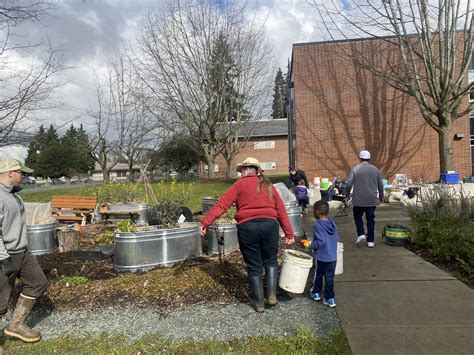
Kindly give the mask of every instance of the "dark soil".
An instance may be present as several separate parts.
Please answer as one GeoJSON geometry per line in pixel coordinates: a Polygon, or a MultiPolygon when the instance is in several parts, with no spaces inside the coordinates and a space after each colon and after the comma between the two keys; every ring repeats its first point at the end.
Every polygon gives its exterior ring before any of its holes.
{"type": "MultiPolygon", "coordinates": [[[[160,267],[144,273],[118,273],[113,267],[113,256],[102,260],[73,260],[71,252],[61,253],[57,252],[36,257],[50,283],[48,291],[38,302],[39,307],[48,309],[59,308],[63,309],[81,307],[86,308],[112,305],[123,305],[154,306],[166,313],[177,308],[194,304],[230,304],[248,302],[249,291],[246,270],[240,251],[227,252],[221,259],[217,256],[204,256],[188,260],[170,267],[160,267]]],[[[80,241],[81,249],[86,250],[94,247],[108,240],[105,235],[115,228],[111,225],[95,224],[80,230],[81,236],[80,241]]],[[[308,252],[298,242],[291,248],[308,252]]],[[[286,246],[282,243],[279,256],[279,261],[286,246]]],[[[287,297],[283,290],[279,290],[281,298],[287,297]]]]}
{"type": "Polygon", "coordinates": [[[472,289],[474,289],[474,279],[473,275],[466,275],[465,271],[458,266],[455,262],[448,262],[440,260],[432,255],[431,255],[430,251],[417,245],[413,243],[408,243],[405,247],[409,250],[421,257],[425,260],[429,262],[443,270],[457,278],[468,286],[472,289]]]}

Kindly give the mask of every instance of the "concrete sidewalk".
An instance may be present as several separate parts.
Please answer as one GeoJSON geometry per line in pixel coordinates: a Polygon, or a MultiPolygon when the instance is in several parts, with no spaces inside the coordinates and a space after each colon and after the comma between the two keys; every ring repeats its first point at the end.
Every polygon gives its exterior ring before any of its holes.
{"type": "MultiPolygon", "coordinates": [[[[334,219],[339,229],[341,240],[344,244],[343,274],[335,276],[335,289],[337,305],[337,313],[354,354],[474,354],[474,291],[458,280],[403,247],[386,246],[381,239],[381,231],[386,223],[400,223],[407,226],[409,220],[401,206],[394,204],[384,204],[376,210],[376,247],[368,249],[366,245],[358,249],[354,244],[356,233],[352,213],[347,217],[338,217],[334,219]]],[[[312,236],[313,218],[304,217],[304,229],[312,236]]]]}

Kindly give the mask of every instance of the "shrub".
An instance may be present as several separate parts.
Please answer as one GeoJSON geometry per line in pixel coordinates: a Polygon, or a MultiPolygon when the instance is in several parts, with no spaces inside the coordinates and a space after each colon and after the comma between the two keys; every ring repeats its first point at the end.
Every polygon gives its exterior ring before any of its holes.
{"type": "Polygon", "coordinates": [[[153,186],[153,190],[149,192],[147,200],[152,207],[150,208],[149,213],[150,224],[159,224],[166,228],[170,228],[175,226],[181,213],[181,208],[190,197],[193,188],[191,184],[178,183],[173,176],[170,183],[166,183],[163,181],[153,186]]]}
{"type": "Polygon", "coordinates": [[[97,194],[97,199],[99,204],[110,203],[124,204],[131,203],[143,203],[144,201],[143,191],[137,187],[135,183],[114,183],[108,182],[96,188],[87,188],[84,190],[90,189],[91,191],[89,193],[85,192],[85,194],[97,194]]]}
{"type": "Polygon", "coordinates": [[[452,190],[444,186],[437,186],[423,195],[423,207],[410,207],[408,210],[414,230],[412,234],[412,242],[430,251],[433,256],[444,262],[453,262],[457,264],[461,272],[467,276],[472,277],[474,270],[474,223],[471,217],[470,203],[469,198],[452,190]]]}

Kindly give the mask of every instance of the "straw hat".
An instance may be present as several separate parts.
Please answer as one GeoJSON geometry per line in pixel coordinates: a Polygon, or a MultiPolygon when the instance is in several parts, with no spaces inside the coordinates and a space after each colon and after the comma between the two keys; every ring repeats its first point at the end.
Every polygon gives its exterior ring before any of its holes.
{"type": "Polygon", "coordinates": [[[258,171],[262,171],[262,169],[257,159],[251,157],[247,157],[242,163],[238,164],[236,170],[240,173],[242,169],[246,167],[255,167],[258,171]]]}
{"type": "Polygon", "coordinates": [[[32,173],[34,169],[31,169],[20,163],[18,160],[14,159],[2,159],[4,160],[0,160],[0,173],[5,173],[11,171],[20,170],[26,173],[32,173]]]}

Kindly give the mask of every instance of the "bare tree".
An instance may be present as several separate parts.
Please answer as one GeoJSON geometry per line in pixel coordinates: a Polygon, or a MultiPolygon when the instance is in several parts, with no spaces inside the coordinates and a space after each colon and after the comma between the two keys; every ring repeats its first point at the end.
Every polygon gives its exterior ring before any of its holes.
{"type": "Polygon", "coordinates": [[[60,84],[52,80],[58,72],[64,70],[59,51],[49,48],[44,60],[33,60],[28,64],[15,59],[14,52],[26,51],[38,46],[40,44],[22,44],[16,43],[14,30],[20,23],[38,22],[52,10],[52,4],[45,1],[2,1],[0,5],[0,85],[2,89],[0,93],[0,146],[23,142],[27,134],[25,127],[18,128],[21,122],[31,117],[32,113],[47,108],[47,99],[60,84]]]}
{"type": "Polygon", "coordinates": [[[153,133],[155,128],[150,120],[149,112],[144,105],[143,89],[135,74],[134,68],[129,57],[124,53],[117,53],[114,61],[110,61],[105,76],[96,80],[96,104],[90,115],[95,118],[96,135],[91,141],[91,151],[96,162],[100,165],[103,172],[104,181],[109,181],[111,169],[123,159],[127,162],[130,178],[133,178],[133,166],[137,161],[141,151],[145,146],[154,148],[153,141],[156,137],[153,133]]]}
{"type": "Polygon", "coordinates": [[[199,0],[185,1],[179,0],[170,2],[167,11],[161,14],[150,14],[146,20],[138,40],[141,51],[141,58],[138,69],[151,94],[152,102],[151,111],[168,112],[176,119],[162,123],[170,129],[180,128],[187,134],[194,136],[199,144],[196,148],[206,159],[210,179],[214,176],[215,159],[226,147],[226,158],[231,161],[242,145],[234,139],[245,120],[261,117],[270,85],[264,86],[265,79],[270,80],[270,73],[273,69],[268,56],[270,51],[260,28],[245,19],[245,5],[237,5],[237,2],[229,1],[225,7],[219,7],[211,0],[199,0]],[[229,58],[212,55],[219,38],[224,39],[227,46],[229,58]],[[232,91],[229,96],[229,83],[225,80],[231,80],[232,91]],[[232,68],[224,67],[231,62],[232,68]],[[222,68],[216,70],[220,63],[222,68]],[[231,76],[225,75],[232,71],[231,76]]]}
{"type": "Polygon", "coordinates": [[[437,2],[426,0],[355,0],[345,7],[339,2],[310,0],[320,17],[327,34],[333,39],[367,37],[378,40],[377,47],[380,55],[385,55],[387,59],[383,68],[366,53],[363,46],[354,42],[349,52],[345,54],[349,60],[376,75],[396,89],[412,97],[418,105],[422,116],[429,126],[437,132],[439,140],[440,171],[453,170],[453,124],[457,119],[467,116],[474,106],[467,99],[469,91],[474,89],[474,83],[466,80],[468,68],[472,53],[473,29],[473,8],[470,0],[441,0],[437,2]],[[397,60],[390,60],[395,55],[397,60]]]}

